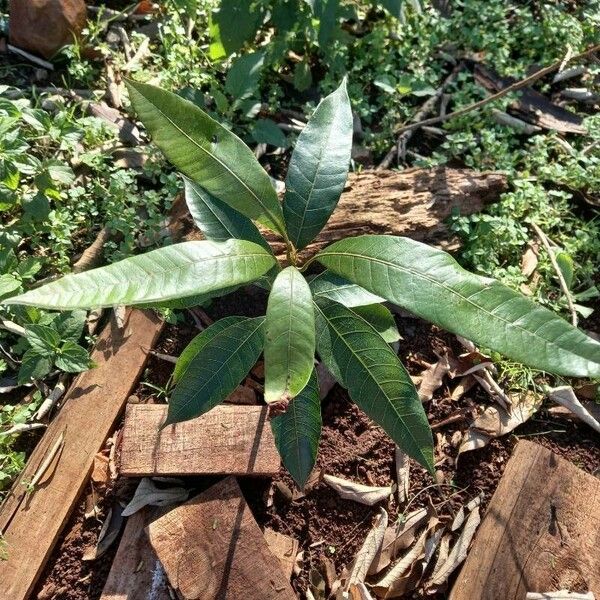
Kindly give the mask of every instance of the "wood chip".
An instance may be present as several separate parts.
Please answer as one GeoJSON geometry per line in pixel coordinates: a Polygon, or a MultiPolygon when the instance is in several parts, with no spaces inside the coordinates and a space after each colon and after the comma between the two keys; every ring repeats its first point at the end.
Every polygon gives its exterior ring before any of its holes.
{"type": "Polygon", "coordinates": [[[379,487],[368,486],[326,474],[323,477],[323,481],[338,493],[342,498],[350,500],[370,506],[387,499],[394,493],[395,486],[379,487]]]}

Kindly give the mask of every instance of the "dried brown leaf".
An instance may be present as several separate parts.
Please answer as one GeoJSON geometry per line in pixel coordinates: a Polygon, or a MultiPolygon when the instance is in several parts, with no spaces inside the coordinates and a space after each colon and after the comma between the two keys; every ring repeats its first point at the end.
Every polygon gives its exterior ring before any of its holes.
{"type": "Polygon", "coordinates": [[[398,502],[401,504],[407,501],[410,484],[410,461],[408,455],[397,446],[395,448],[395,460],[396,470],[398,502]]]}
{"type": "Polygon", "coordinates": [[[162,489],[157,487],[151,478],[143,478],[140,482],[132,499],[123,511],[123,517],[130,516],[144,507],[149,505],[154,506],[164,506],[175,503],[185,501],[190,493],[187,489],[180,487],[173,487],[162,489]]]}
{"type": "Polygon", "coordinates": [[[544,592],[546,593],[528,592],[526,595],[526,600],[595,600],[595,596],[591,591],[584,593],[573,592],[566,590],[559,590],[561,591],[544,592]]]}
{"type": "Polygon", "coordinates": [[[371,530],[368,534],[362,546],[355,557],[346,585],[348,589],[350,585],[364,582],[366,576],[373,561],[381,548],[386,530],[388,525],[388,515],[384,508],[380,508],[380,511],[371,530]]]}
{"type": "Polygon", "coordinates": [[[371,506],[381,501],[386,499],[393,494],[395,486],[380,487],[368,486],[326,474],[323,477],[323,481],[338,493],[342,498],[352,500],[365,505],[371,506]]]}
{"type": "Polygon", "coordinates": [[[435,392],[442,385],[444,377],[450,372],[451,368],[447,351],[437,362],[431,365],[421,374],[422,376],[421,382],[418,390],[419,396],[422,402],[427,402],[431,400],[435,392]]]}
{"type": "Polygon", "coordinates": [[[548,390],[548,396],[550,400],[566,408],[597,432],[600,433],[600,422],[590,414],[577,398],[573,390],[570,386],[562,386],[548,390]]]}

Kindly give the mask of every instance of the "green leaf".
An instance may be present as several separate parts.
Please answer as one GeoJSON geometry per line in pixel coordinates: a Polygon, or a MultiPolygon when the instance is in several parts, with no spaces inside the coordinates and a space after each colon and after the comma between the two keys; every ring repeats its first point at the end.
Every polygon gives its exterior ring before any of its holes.
{"type": "Polygon", "coordinates": [[[257,361],[263,349],[263,331],[264,317],[258,318],[246,318],[242,321],[232,324],[218,332],[209,340],[204,345],[188,364],[183,373],[169,403],[168,415],[163,427],[169,424],[192,419],[205,413],[225,399],[240,383],[257,361]]]}
{"type": "Polygon", "coordinates": [[[84,371],[88,369],[90,365],[90,358],[87,350],[78,344],[70,340],[67,340],[58,351],[55,361],[56,367],[66,372],[72,373],[76,373],[84,371]]]}
{"type": "Polygon", "coordinates": [[[274,257],[261,247],[251,242],[238,240],[229,240],[221,243],[209,241],[190,241],[162,248],[137,256],[131,257],[104,267],[66,276],[58,280],[4,301],[8,304],[22,304],[54,309],[72,309],[159,302],[211,292],[252,281],[267,272],[276,262],[274,257]]]}
{"type": "Polygon", "coordinates": [[[241,2],[238,0],[221,0],[220,7],[218,12],[213,13],[212,20],[218,31],[218,41],[223,47],[227,56],[240,50],[246,42],[252,41],[255,37],[263,17],[262,8],[250,2],[241,2]]]}
{"type": "Polygon", "coordinates": [[[409,375],[395,353],[370,324],[351,310],[330,300],[323,299],[316,302],[317,348],[321,359],[342,385],[347,388],[351,399],[371,418],[383,428],[397,445],[433,473],[433,443],[431,433],[423,407],[409,375]]]}
{"type": "Polygon", "coordinates": [[[294,70],[293,79],[294,88],[300,92],[306,91],[311,85],[312,83],[312,74],[310,66],[307,62],[303,60],[295,65],[294,70]]]}
{"type": "Polygon", "coordinates": [[[258,143],[265,143],[277,147],[286,148],[288,143],[285,135],[273,120],[269,119],[259,119],[256,122],[252,130],[252,138],[258,143]]]}
{"type": "Polygon", "coordinates": [[[322,423],[318,381],[316,372],[314,369],[307,385],[290,403],[285,413],[274,417],[270,422],[276,445],[285,467],[302,490],[315,464],[321,432],[322,423]]]}
{"type": "Polygon", "coordinates": [[[292,155],[286,179],[286,190],[283,203],[285,220],[290,239],[298,249],[304,248],[323,228],[337,204],[347,178],[352,144],[353,120],[345,79],[339,88],[322,101],[299,136],[292,155]]]}
{"type": "Polygon", "coordinates": [[[173,380],[176,384],[184,374],[193,358],[203,349],[205,345],[219,333],[231,325],[245,321],[246,317],[236,316],[230,316],[219,320],[214,323],[197,335],[192,340],[181,353],[176,363],[173,373],[173,380]]]}
{"type": "Polygon", "coordinates": [[[200,185],[211,194],[246,216],[284,235],[285,229],[281,207],[268,175],[260,165],[251,150],[236,136],[210,117],[197,106],[175,94],[150,85],[129,81],[127,85],[132,103],[139,117],[152,136],[155,143],[178,170],[200,185]]]}
{"type": "Polygon", "coordinates": [[[21,281],[12,275],[6,273],[1,275],[0,276],[0,298],[8,295],[18,290],[21,285],[21,281]]]}
{"type": "Polygon", "coordinates": [[[81,337],[87,316],[86,311],[81,310],[58,314],[53,321],[53,325],[62,339],[69,339],[75,342],[81,337]]]}
{"type": "Polygon", "coordinates": [[[264,361],[265,361],[265,399],[268,403],[277,402],[283,398],[292,399],[306,386],[313,370],[315,349],[315,334],[314,311],[311,291],[302,274],[295,267],[291,266],[280,272],[274,282],[269,297],[266,316],[264,361]]]}
{"type": "Polygon", "coordinates": [[[573,281],[574,273],[574,262],[571,256],[567,252],[561,251],[556,254],[555,258],[565,282],[568,289],[571,289],[573,281]]]}
{"type": "Polygon", "coordinates": [[[320,252],[316,258],[330,270],[364,287],[368,290],[451,332],[456,333],[487,349],[495,350],[512,359],[544,371],[575,377],[600,377],[600,344],[569,324],[557,315],[494,280],[473,274],[465,270],[447,253],[409,239],[392,236],[366,235],[337,242],[320,252]]]}
{"type": "Polygon", "coordinates": [[[368,322],[381,336],[387,343],[393,343],[399,341],[401,337],[393,316],[390,310],[381,304],[372,304],[353,308],[351,311],[358,315],[368,322]]]}
{"type": "Polygon", "coordinates": [[[331,272],[326,270],[313,278],[309,284],[315,299],[322,297],[328,298],[350,308],[358,306],[362,306],[384,302],[385,299],[370,293],[363,288],[331,272]]]}
{"type": "Polygon", "coordinates": [[[259,84],[261,70],[264,62],[264,53],[260,52],[254,52],[240,56],[234,60],[225,80],[225,89],[234,99],[239,100],[252,96],[259,84]]]}
{"type": "Polygon", "coordinates": [[[198,227],[207,239],[219,242],[231,239],[241,239],[250,241],[260,245],[271,252],[269,245],[251,220],[210,194],[200,186],[184,177],[186,202],[191,215],[198,227]]]}
{"type": "Polygon", "coordinates": [[[35,352],[41,355],[54,352],[60,343],[60,334],[53,328],[46,325],[40,325],[34,324],[26,327],[25,336],[31,347],[35,352]]]}
{"type": "Polygon", "coordinates": [[[20,368],[18,374],[18,381],[19,385],[25,384],[32,380],[36,380],[41,379],[50,373],[52,366],[52,360],[47,356],[42,356],[33,349],[29,349],[23,354],[20,368]]]}

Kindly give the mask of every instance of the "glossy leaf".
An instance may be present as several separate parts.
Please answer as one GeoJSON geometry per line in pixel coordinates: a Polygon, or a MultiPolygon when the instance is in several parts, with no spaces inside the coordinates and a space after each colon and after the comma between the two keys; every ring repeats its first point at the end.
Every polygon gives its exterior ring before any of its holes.
{"type": "Polygon", "coordinates": [[[188,208],[195,223],[207,239],[220,242],[230,239],[241,239],[251,241],[262,246],[270,252],[272,252],[268,244],[252,221],[212,195],[188,178],[184,178],[185,192],[185,197],[188,208]]]}
{"type": "Polygon", "coordinates": [[[393,343],[399,341],[401,337],[399,332],[393,315],[388,308],[380,304],[373,304],[369,305],[352,308],[351,311],[366,320],[381,336],[387,343],[393,343]]]}
{"type": "Polygon", "coordinates": [[[384,302],[385,299],[370,293],[362,287],[327,270],[312,278],[309,284],[312,292],[315,299],[322,297],[330,299],[351,308],[358,306],[362,306],[384,302]]]}
{"type": "Polygon", "coordinates": [[[219,333],[231,325],[245,321],[247,318],[240,316],[230,316],[217,321],[205,329],[199,334],[193,338],[191,342],[187,345],[178,358],[172,376],[175,383],[179,381],[187,369],[190,363],[193,359],[205,346],[209,342],[219,333]]]}
{"type": "Polygon", "coordinates": [[[300,488],[303,488],[315,464],[321,432],[322,423],[318,381],[316,372],[314,369],[307,385],[290,403],[286,412],[271,419],[271,425],[276,445],[284,465],[300,488]]]}
{"type": "Polygon", "coordinates": [[[495,350],[512,359],[542,370],[568,376],[600,378],[600,344],[583,333],[549,310],[540,306],[518,293],[494,280],[473,274],[465,270],[447,253],[409,239],[392,236],[368,235],[336,242],[318,254],[317,259],[327,268],[423,318],[462,336],[487,349],[495,350]]]}
{"type": "Polygon", "coordinates": [[[431,433],[423,407],[409,375],[395,353],[368,322],[348,308],[326,299],[316,301],[317,347],[321,359],[342,385],[347,388],[351,399],[372,419],[382,427],[399,447],[425,467],[433,472],[433,445],[431,433]]]}
{"type": "Polygon", "coordinates": [[[269,297],[266,316],[264,362],[265,360],[265,400],[269,403],[276,402],[284,398],[293,398],[305,387],[313,371],[315,348],[315,334],[314,311],[311,291],[302,274],[295,267],[291,266],[280,272],[274,282],[269,297]]]}
{"type": "Polygon", "coordinates": [[[128,85],[131,101],[140,119],[152,136],[155,143],[176,168],[211,194],[251,219],[256,220],[283,235],[285,231],[281,206],[267,174],[257,161],[253,153],[238,137],[214,120],[194,104],[175,94],[150,85],[129,81],[128,85]]]}
{"type": "Polygon", "coordinates": [[[262,67],[264,62],[264,52],[253,52],[238,57],[233,61],[232,65],[227,74],[225,82],[225,90],[235,99],[239,101],[252,95],[256,90],[258,86],[262,67]]]}
{"type": "Polygon", "coordinates": [[[264,317],[248,318],[230,324],[211,336],[190,361],[183,373],[170,399],[167,418],[163,426],[197,417],[207,412],[226,398],[240,383],[257,361],[263,349],[263,331],[264,317]]]}
{"type": "Polygon", "coordinates": [[[292,155],[286,179],[286,191],[283,203],[285,220],[290,238],[298,249],[304,248],[323,228],[337,204],[346,181],[351,153],[353,128],[353,119],[346,87],[345,79],[337,90],[325,98],[319,105],[307,125],[300,134],[292,155]]]}
{"type": "Polygon", "coordinates": [[[58,280],[4,301],[8,304],[22,304],[54,309],[86,308],[159,302],[212,292],[235,285],[246,283],[258,278],[274,266],[275,258],[261,247],[249,241],[229,240],[219,243],[208,241],[191,241],[162,248],[137,256],[131,257],[104,267],[66,276],[58,280]]]}

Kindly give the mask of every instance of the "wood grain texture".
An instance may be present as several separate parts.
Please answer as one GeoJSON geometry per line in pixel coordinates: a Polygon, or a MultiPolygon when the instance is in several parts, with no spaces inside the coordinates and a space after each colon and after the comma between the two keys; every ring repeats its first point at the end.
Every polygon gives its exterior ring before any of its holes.
{"type": "Polygon", "coordinates": [[[580,470],[571,463],[539,445],[525,441],[519,441],[493,497],[465,564],[450,595],[450,600],[522,600],[528,592],[545,592],[563,589],[578,591],[590,590],[599,598],[600,591],[600,480],[580,470]]]}
{"type": "Polygon", "coordinates": [[[152,347],[161,331],[163,324],[152,312],[133,310],[128,312],[124,328],[119,330],[113,321],[104,329],[92,354],[92,359],[98,367],[78,375],[66,396],[63,407],[48,428],[33,452],[26,466],[0,509],[0,528],[7,545],[8,560],[0,561],[0,599],[21,600],[28,597],[68,518],[90,474],[95,454],[100,450],[115,424],[145,365],[148,349],[152,347]],[[23,483],[31,480],[49,452],[64,433],[64,445],[34,492],[27,495],[23,483]]]}
{"type": "Polygon", "coordinates": [[[109,574],[102,593],[101,600],[171,600],[167,586],[166,575],[151,545],[145,532],[145,527],[158,517],[165,513],[166,509],[142,510],[129,517],[109,574]]]}
{"type": "Polygon", "coordinates": [[[166,572],[172,586],[184,600],[238,600],[242,599],[279,600],[295,600],[296,596],[280,566],[278,559],[273,555],[244,498],[234,477],[228,477],[186,503],[174,509],[148,526],[147,530],[150,541],[166,572]]]}
{"type": "Polygon", "coordinates": [[[226,474],[241,475],[274,475],[279,471],[280,461],[267,418],[267,406],[220,405],[198,418],[168,426],[164,430],[158,431],[167,416],[167,405],[152,405],[132,404],[127,407],[121,450],[120,473],[127,476],[226,474]]]}
{"type": "MultiPolygon", "coordinates": [[[[455,211],[465,216],[480,211],[487,205],[497,200],[507,186],[506,176],[497,172],[476,172],[466,169],[455,169],[439,167],[432,169],[413,168],[402,171],[378,171],[366,170],[360,173],[350,175],[337,207],[325,228],[301,254],[301,258],[308,258],[325,246],[340,239],[366,234],[386,234],[404,236],[434,244],[442,245],[446,250],[457,246],[449,240],[449,232],[445,221],[455,211]]],[[[275,235],[266,231],[262,231],[279,257],[285,256],[285,247],[275,235]]]]}
{"type": "Polygon", "coordinates": [[[296,557],[299,545],[298,541],[290,536],[277,532],[267,527],[264,531],[264,536],[270,551],[274,555],[279,559],[282,569],[289,581],[292,575],[296,557]]]}

